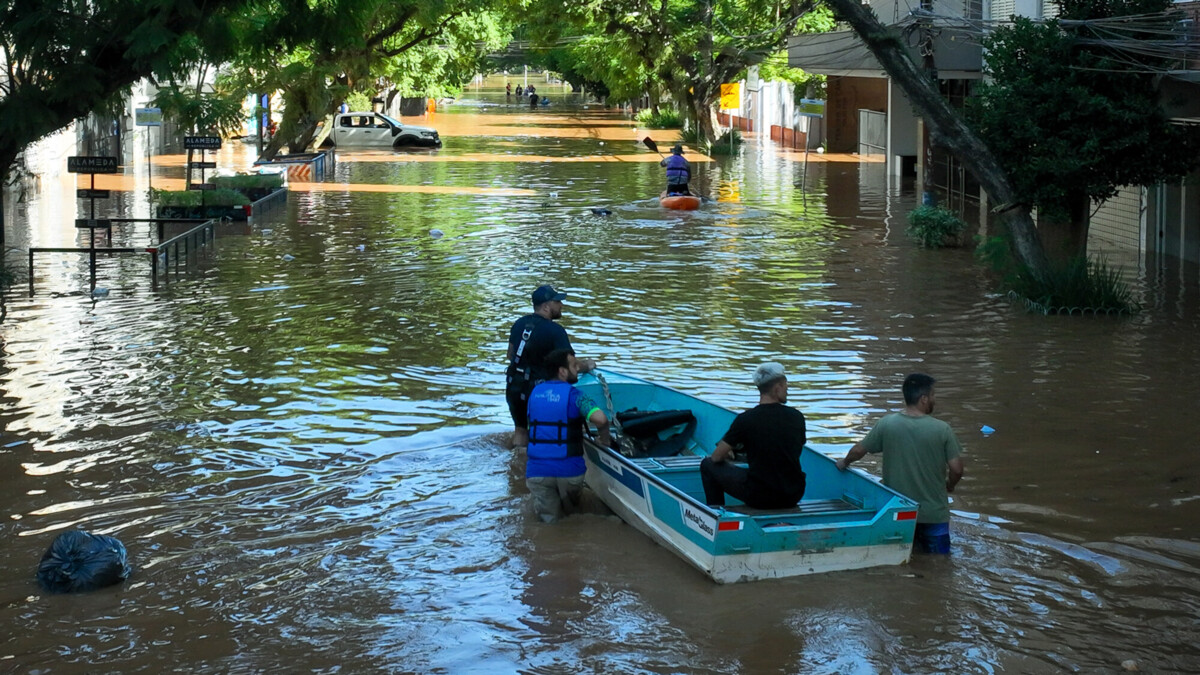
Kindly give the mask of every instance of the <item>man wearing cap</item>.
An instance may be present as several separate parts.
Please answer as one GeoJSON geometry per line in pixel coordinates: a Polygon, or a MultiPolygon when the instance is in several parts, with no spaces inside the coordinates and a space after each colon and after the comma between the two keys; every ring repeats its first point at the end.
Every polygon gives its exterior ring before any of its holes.
{"type": "Polygon", "coordinates": [[[666,168],[667,188],[667,195],[689,195],[688,184],[690,178],[690,164],[683,156],[683,146],[677,143],[671,150],[671,156],[664,158],[659,165],[666,168]]]}
{"type": "MultiPolygon", "coordinates": [[[[514,425],[513,447],[523,449],[528,445],[527,412],[528,397],[535,385],[552,377],[553,373],[546,372],[543,361],[548,354],[557,349],[571,350],[571,345],[565,329],[554,321],[562,317],[563,302],[568,294],[556,290],[550,285],[541,285],[532,294],[533,313],[523,316],[514,323],[510,330],[507,356],[509,365],[507,371],[506,399],[514,425]]],[[[579,373],[587,372],[595,367],[595,362],[589,359],[579,360],[579,373]]]]}
{"type": "Polygon", "coordinates": [[[533,388],[528,401],[528,428],[529,438],[526,467],[526,485],[533,496],[537,514],[546,523],[556,522],[564,513],[570,513],[578,507],[585,480],[586,466],[583,454],[584,425],[589,422],[597,428],[597,442],[608,447],[611,443],[608,418],[586,394],[572,385],[578,381],[579,363],[571,349],[556,349],[545,356],[544,365],[551,375],[533,388]]]}
{"type": "Polygon", "coordinates": [[[805,488],[805,473],[801,470],[800,457],[806,438],[805,418],[799,411],[786,405],[788,385],[782,364],[770,362],[758,366],[753,378],[760,394],[759,405],[738,415],[711,455],[701,461],[700,470],[707,505],[724,506],[726,493],[753,508],[762,509],[781,509],[794,507],[802,498],[805,488]],[[749,468],[743,468],[728,461],[734,451],[744,456],[749,468]]]}
{"type": "Polygon", "coordinates": [[[885,416],[869,431],[865,438],[854,445],[844,458],[837,460],[838,469],[843,470],[869,453],[880,453],[882,457],[882,480],[884,484],[916,500],[919,504],[914,542],[914,549],[922,553],[949,554],[951,550],[949,496],[964,474],[961,445],[948,424],[931,416],[935,406],[934,378],[924,373],[914,373],[907,376],[901,386],[906,409],[885,416]]]}

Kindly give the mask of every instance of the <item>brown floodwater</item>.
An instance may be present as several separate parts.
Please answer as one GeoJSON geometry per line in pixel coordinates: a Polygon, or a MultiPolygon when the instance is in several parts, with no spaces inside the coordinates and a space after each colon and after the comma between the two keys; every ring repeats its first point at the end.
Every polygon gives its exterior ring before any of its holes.
{"type": "MultiPolygon", "coordinates": [[[[1126,269],[1145,311],[1129,318],[1032,316],[1000,295],[969,252],[919,250],[902,232],[913,192],[890,189],[881,163],[813,157],[802,189],[802,155],[754,139],[735,157],[698,161],[694,186],[719,201],[691,214],[659,209],[661,171],[629,119],[553,92],[554,105],[530,112],[487,90],[469,93],[428,120],[446,139],[441,151],[342,153],[326,182],[296,186],[285,207],[222,234],[215,253],[181,277],[152,289],[145,257],[101,258],[97,282],[108,295],[91,297],[86,259],[50,253],[36,260],[36,295],[8,294],[0,330],[0,537],[0,672],[749,673],[1116,672],[1129,660],[1144,672],[1200,672],[1200,476],[1196,456],[1200,321],[1196,268],[1169,261],[1126,269]],[[548,527],[533,519],[519,461],[504,447],[508,420],[501,390],[507,326],[527,309],[530,290],[547,281],[569,292],[563,321],[578,351],[612,369],[654,379],[740,410],[756,401],[748,376],[761,360],[781,360],[790,374],[792,403],[807,415],[813,447],[838,455],[897,403],[902,375],[919,369],[939,378],[937,414],[953,426],[966,447],[967,477],[954,495],[953,557],[919,557],[905,566],[718,587],[601,508],[548,527]],[[122,538],[136,570],[127,584],[79,596],[46,596],[33,580],[37,562],[57,532],[77,527],[122,538]]],[[[72,177],[43,183],[8,213],[9,264],[22,267],[24,246],[77,246],[72,177]]],[[[145,216],[145,164],[114,181],[113,212],[145,216]]],[[[183,178],[179,157],[155,159],[156,187],[183,178]]],[[[148,226],[116,230],[115,245],[148,245],[148,226]]],[[[249,147],[227,142],[221,166],[245,165],[249,147]]],[[[652,131],[661,147],[675,136],[652,131]]]]}

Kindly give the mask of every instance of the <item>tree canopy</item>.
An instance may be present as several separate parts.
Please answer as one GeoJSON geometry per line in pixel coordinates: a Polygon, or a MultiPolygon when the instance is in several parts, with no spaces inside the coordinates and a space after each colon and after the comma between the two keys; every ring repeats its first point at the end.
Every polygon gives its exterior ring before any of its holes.
{"type": "Polygon", "coordinates": [[[526,15],[535,44],[560,46],[571,63],[571,71],[604,84],[614,97],[626,99],[648,94],[654,99],[667,92],[691,115],[704,139],[715,138],[715,116],[720,84],[734,80],[738,74],[782,49],[791,33],[833,29],[830,12],[817,7],[811,0],[776,0],[770,3],[747,0],[574,0],[533,0],[526,15]]]}
{"type": "Polygon", "coordinates": [[[1042,223],[1070,229],[1062,239],[1071,254],[1081,252],[1086,242],[1088,206],[1112,197],[1122,185],[1146,185],[1183,176],[1200,163],[1200,126],[1173,124],[1164,112],[1154,70],[1164,71],[1174,66],[1169,59],[1123,54],[1118,39],[1095,39],[1107,19],[1137,15],[1142,37],[1171,32],[1173,19],[1163,12],[1171,6],[1170,0],[1062,0],[1060,16],[1038,24],[1022,17],[986,36],[988,80],[968,102],[969,119],[1010,176],[1019,199],[1038,210],[1042,223]]]}
{"type": "Polygon", "coordinates": [[[244,0],[104,0],[85,4],[63,0],[9,0],[0,11],[0,47],[3,51],[4,70],[0,82],[0,174],[5,174],[27,145],[102,107],[141,78],[155,74],[182,73],[186,67],[185,53],[199,43],[216,59],[224,59],[233,45],[230,20],[244,0]]]}

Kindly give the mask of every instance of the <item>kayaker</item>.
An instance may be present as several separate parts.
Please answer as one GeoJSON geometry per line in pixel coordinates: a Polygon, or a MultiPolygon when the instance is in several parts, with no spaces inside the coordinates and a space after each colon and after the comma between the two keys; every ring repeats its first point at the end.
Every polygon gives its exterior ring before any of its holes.
{"type": "Polygon", "coordinates": [[[526,484],[534,499],[535,510],[544,522],[553,523],[563,515],[577,510],[584,482],[586,467],[583,455],[583,440],[585,419],[597,428],[597,441],[607,447],[612,441],[607,417],[589,397],[572,385],[578,381],[580,365],[571,349],[556,349],[546,356],[544,363],[551,377],[533,388],[528,401],[528,422],[529,438],[526,467],[526,484]]]}
{"type": "Polygon", "coordinates": [[[700,465],[700,472],[707,505],[724,506],[727,493],[753,508],[762,509],[782,509],[794,507],[803,496],[807,480],[800,464],[800,457],[806,438],[806,425],[804,415],[787,404],[788,383],[783,366],[773,361],[760,365],[752,378],[760,393],[759,404],[737,416],[711,455],[703,459],[700,465]],[[735,452],[748,463],[748,468],[742,468],[729,461],[735,452]]]}
{"type": "Polygon", "coordinates": [[[660,166],[666,167],[667,189],[667,196],[678,195],[689,195],[688,184],[690,177],[690,164],[683,156],[683,146],[677,143],[671,150],[671,155],[660,162],[660,166]]]}
{"type": "Polygon", "coordinates": [[[841,459],[837,460],[837,467],[842,471],[869,453],[882,453],[882,483],[917,501],[919,505],[913,549],[924,553],[950,554],[948,493],[952,492],[964,473],[961,445],[947,423],[931,416],[935,405],[934,378],[924,373],[913,373],[905,378],[902,387],[905,410],[885,416],[841,459]]]}
{"type": "MultiPolygon", "coordinates": [[[[556,290],[550,285],[542,285],[533,291],[531,296],[534,312],[518,319],[511,327],[509,336],[506,399],[514,425],[512,444],[515,449],[523,452],[528,443],[527,418],[527,403],[529,394],[536,384],[549,378],[553,374],[546,371],[543,364],[546,355],[557,349],[571,349],[571,344],[564,328],[555,321],[562,317],[563,302],[568,294],[556,290]]],[[[587,372],[596,366],[592,359],[580,360],[580,372],[587,372]]]]}
{"type": "Polygon", "coordinates": [[[539,96],[534,92],[532,86],[527,90],[530,106],[535,109],[538,105],[539,100],[539,96]]]}

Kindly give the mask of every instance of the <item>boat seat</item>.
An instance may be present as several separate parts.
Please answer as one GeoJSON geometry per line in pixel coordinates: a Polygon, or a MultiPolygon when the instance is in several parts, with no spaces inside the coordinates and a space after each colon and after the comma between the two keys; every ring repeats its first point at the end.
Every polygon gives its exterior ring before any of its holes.
{"type": "Polygon", "coordinates": [[[783,509],[756,509],[743,504],[727,506],[725,510],[751,516],[783,516],[797,514],[806,515],[822,513],[831,513],[857,511],[872,512],[872,509],[866,509],[842,499],[821,499],[819,500],[802,500],[796,507],[783,509]]]}
{"type": "Polygon", "coordinates": [[[623,435],[633,445],[633,457],[671,457],[679,454],[691,439],[697,424],[696,416],[689,410],[643,411],[635,409],[618,412],[616,416],[623,435]],[[682,429],[664,438],[662,434],[678,427],[682,429]]]}

